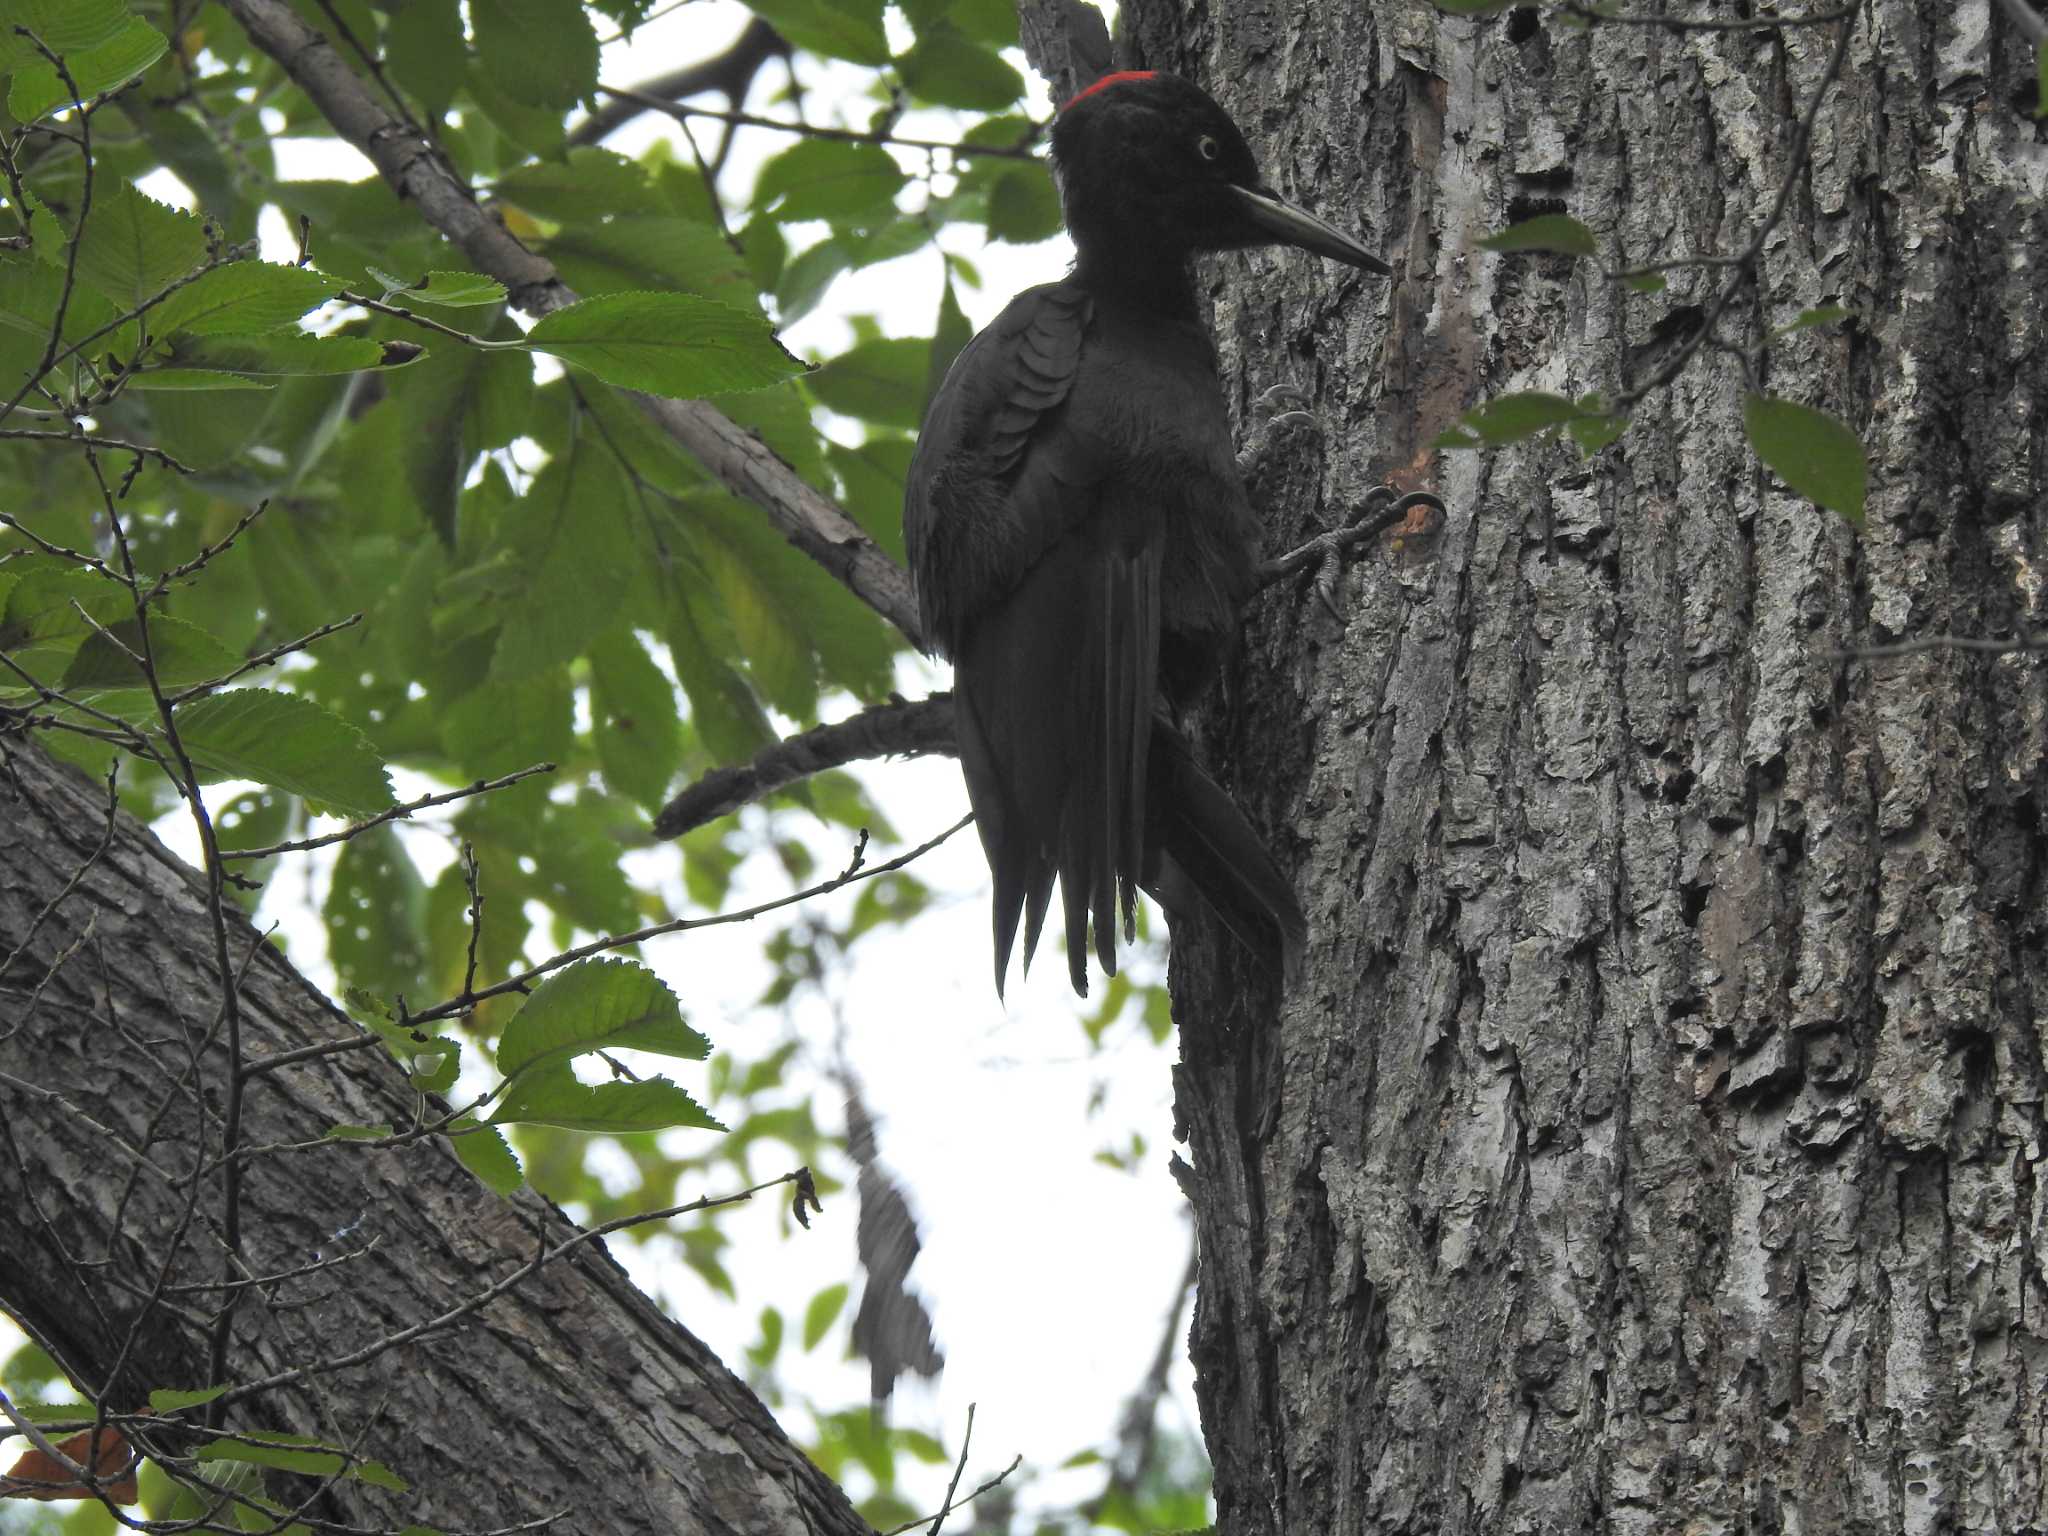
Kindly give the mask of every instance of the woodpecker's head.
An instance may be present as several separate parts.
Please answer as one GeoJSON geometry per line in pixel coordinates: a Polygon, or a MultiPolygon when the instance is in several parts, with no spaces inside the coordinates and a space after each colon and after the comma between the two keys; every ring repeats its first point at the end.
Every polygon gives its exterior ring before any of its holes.
{"type": "Polygon", "coordinates": [[[1122,242],[1142,242],[1170,256],[1284,243],[1384,275],[1391,269],[1345,233],[1283,200],[1261,182],[1254,157],[1242,134],[1221,107],[1196,85],[1176,76],[1148,71],[1108,74],[1067,102],[1052,126],[1051,147],[1067,223],[1084,263],[1122,242]]]}

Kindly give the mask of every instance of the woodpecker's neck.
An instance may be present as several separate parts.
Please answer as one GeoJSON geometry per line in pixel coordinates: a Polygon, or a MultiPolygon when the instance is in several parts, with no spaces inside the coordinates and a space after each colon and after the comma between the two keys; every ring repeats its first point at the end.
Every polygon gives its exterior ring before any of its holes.
{"type": "Polygon", "coordinates": [[[1131,308],[1152,312],[1169,319],[1199,321],[1191,258],[1187,253],[1175,251],[1141,238],[1095,239],[1078,248],[1073,279],[1095,295],[1131,308]]]}

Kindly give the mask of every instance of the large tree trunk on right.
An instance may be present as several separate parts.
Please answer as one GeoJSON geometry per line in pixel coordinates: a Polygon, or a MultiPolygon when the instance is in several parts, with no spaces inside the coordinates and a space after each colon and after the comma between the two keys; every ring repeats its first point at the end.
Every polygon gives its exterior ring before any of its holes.
{"type": "MultiPolygon", "coordinates": [[[[2048,982],[2043,660],[1943,652],[1844,665],[1830,651],[1943,631],[1994,633],[2044,624],[2044,148],[2029,53],[1988,0],[1873,0],[1765,264],[1765,291],[1734,306],[1731,340],[1837,300],[1860,319],[1774,344],[1764,387],[1848,418],[1871,452],[1870,526],[1861,536],[1762,474],[1743,439],[1740,370],[1713,354],[1643,405],[1623,442],[1587,464],[1554,444],[1437,458],[1430,472],[1454,510],[1430,567],[1380,558],[1353,575],[1341,639],[1295,596],[1262,606],[1236,699],[1209,717],[1206,750],[1296,865],[1314,931],[1307,980],[1274,1011],[1227,942],[1189,925],[1175,935],[1175,1004],[1203,1259],[1193,1351],[1227,1536],[1607,1531],[2004,1532],[2048,1527],[2048,1211],[2040,1177],[2048,982]]],[[[1206,82],[1245,126],[1278,188],[1380,240],[1403,270],[1392,291],[1289,254],[1225,258],[1213,289],[1226,376],[1242,401],[1282,378],[1316,393],[1326,446],[1271,497],[1275,549],[1425,448],[1465,405],[1513,389],[1614,392],[1650,372],[1727,272],[1675,271],[1669,293],[1636,297],[1566,258],[1482,253],[1478,237],[1558,204],[1593,226],[1613,264],[1740,250],[1773,199],[1834,29],[1700,34],[1608,25],[1581,32],[1533,9],[1467,22],[1407,3],[1320,10],[1129,0],[1138,59],[1206,82]]]]}

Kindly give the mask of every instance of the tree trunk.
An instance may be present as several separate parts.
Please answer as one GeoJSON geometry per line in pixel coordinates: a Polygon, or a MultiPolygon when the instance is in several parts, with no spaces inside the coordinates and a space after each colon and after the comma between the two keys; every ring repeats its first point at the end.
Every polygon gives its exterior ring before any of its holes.
{"type": "Polygon", "coordinates": [[[1760,271],[1721,320],[1720,336],[1747,349],[1804,307],[1839,301],[1858,318],[1773,342],[1758,387],[1846,418],[1870,453],[1869,527],[1861,534],[1765,475],[1744,440],[1742,366],[1710,347],[1591,461],[1552,441],[1431,458],[1427,444],[1470,404],[1517,388],[1616,396],[1690,336],[1730,268],[1675,269],[1667,292],[1642,296],[1563,256],[1485,253],[1476,241],[1530,214],[1563,209],[1593,227],[1609,266],[1742,251],[1792,167],[1796,120],[1823,78],[1837,30],[1685,32],[1609,24],[1582,31],[1533,8],[1467,21],[1410,4],[1322,8],[1127,0],[1132,61],[1197,77],[1234,111],[1274,185],[1377,242],[1400,270],[1393,287],[1288,253],[1223,258],[1210,273],[1223,372],[1241,403],[1281,379],[1310,389],[1326,432],[1265,487],[1276,550],[1395,469],[1418,466],[1453,509],[1428,562],[1380,551],[1349,576],[1341,632],[1297,593],[1261,604],[1234,695],[1206,718],[1206,745],[1294,863],[1314,931],[1307,979],[1278,1009],[1213,934],[1176,935],[1179,1091],[1204,1259],[1192,1347],[1227,1535],[1594,1531],[2019,1532],[2048,1526],[2048,1290],[2043,1284],[2044,756],[2048,703],[2039,655],[1924,654],[1843,662],[1830,653],[1930,634],[1999,634],[2043,624],[2042,199],[2048,171],[2029,50],[1989,0],[1871,0],[1760,271]]]}
{"type": "MultiPolygon", "coordinates": [[[[218,1281],[218,1171],[207,1171],[188,1210],[194,1166],[217,1155],[226,1065],[210,920],[198,878],[125,813],[109,826],[103,794],[15,738],[0,737],[0,1289],[0,1299],[82,1385],[133,1411],[151,1388],[211,1386],[202,1320],[218,1291],[151,1290],[218,1281]]],[[[451,1327],[237,1406],[232,1425],[309,1434],[385,1460],[414,1484],[403,1496],[344,1480],[318,1513],[354,1524],[489,1529],[560,1513],[576,1531],[869,1536],[841,1492],[790,1444],[752,1393],[684,1329],[663,1316],[594,1244],[550,1265],[451,1327]]],[[[504,1201],[475,1181],[438,1136],[390,1151],[321,1139],[334,1124],[409,1123],[419,1098],[382,1047],[321,1057],[251,1079],[241,1114],[244,1146],[316,1145],[248,1159],[240,1222],[248,1271],[270,1277],[327,1260],[330,1267],[252,1287],[238,1310],[229,1361],[233,1385],[344,1355],[470,1300],[576,1229],[530,1190],[504,1201]]],[[[231,908],[229,953],[248,970],[239,995],[247,1060],[361,1035],[231,908]]]]}

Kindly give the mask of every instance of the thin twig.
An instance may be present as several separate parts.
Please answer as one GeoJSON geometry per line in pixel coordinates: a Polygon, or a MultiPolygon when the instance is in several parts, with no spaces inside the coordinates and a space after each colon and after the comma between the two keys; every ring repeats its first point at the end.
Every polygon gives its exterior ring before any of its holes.
{"type": "Polygon", "coordinates": [[[927,151],[947,151],[962,159],[981,157],[1033,160],[1038,158],[1031,146],[1049,125],[1033,123],[1016,144],[984,146],[787,121],[739,111],[687,106],[628,88],[615,88],[600,83],[596,89],[608,95],[632,102],[646,111],[660,113],[683,123],[690,119],[712,120],[738,127],[752,127],[778,131],[801,137],[859,144],[890,145],[927,151]]]}
{"type": "Polygon", "coordinates": [[[461,788],[429,795],[395,806],[382,813],[331,833],[249,849],[224,850],[223,857],[229,860],[259,860],[290,852],[306,851],[349,840],[378,825],[407,817],[419,811],[501,789],[531,777],[555,772],[557,764],[543,762],[493,780],[479,780],[461,788]]]}
{"type": "Polygon", "coordinates": [[[1958,635],[1946,633],[1877,646],[1849,648],[1824,654],[1823,660],[1841,662],[1899,657],[1941,651],[1957,651],[1996,655],[2030,653],[2048,650],[2048,633],[2036,633],[2007,638],[1958,635]]]}

